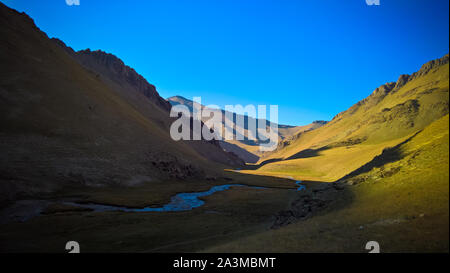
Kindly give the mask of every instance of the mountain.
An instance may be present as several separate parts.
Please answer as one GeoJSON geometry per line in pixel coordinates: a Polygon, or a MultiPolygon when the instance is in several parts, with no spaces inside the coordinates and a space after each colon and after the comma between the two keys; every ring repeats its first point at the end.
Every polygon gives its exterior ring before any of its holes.
{"type": "MultiPolygon", "coordinates": [[[[245,162],[252,163],[256,163],[264,153],[259,150],[259,142],[248,138],[248,130],[249,122],[255,122],[255,124],[259,124],[259,119],[240,114],[232,113],[233,119],[231,123],[233,124],[234,132],[239,131],[245,135],[245,140],[226,140],[220,141],[220,145],[226,150],[232,152],[242,158],[245,162]],[[239,126],[236,121],[241,117],[244,121],[244,126],[239,126]]],[[[289,138],[295,134],[315,129],[320,127],[327,123],[326,121],[314,121],[313,123],[303,126],[294,126],[277,124],[278,128],[279,142],[289,138]]],[[[186,105],[192,114],[193,108],[193,101],[178,95],[170,97],[166,100],[172,105],[186,105]]],[[[214,109],[208,108],[208,110],[222,114],[222,126],[225,127],[226,117],[227,110],[214,109]]],[[[262,122],[266,124],[267,129],[270,125],[269,121],[263,120],[262,122]]],[[[202,121],[205,122],[211,118],[206,117],[202,117],[202,121]]],[[[206,109],[206,106],[202,105],[202,109],[206,109]]]]}
{"type": "Polygon", "coordinates": [[[431,61],[423,65],[420,70],[410,75],[401,75],[396,82],[387,83],[377,88],[366,98],[357,103],[347,110],[336,115],[330,122],[315,130],[298,133],[281,143],[277,150],[262,158],[258,170],[248,171],[252,173],[281,176],[291,176],[297,179],[329,182],[338,180],[347,174],[359,168],[381,153],[385,148],[392,147],[401,143],[436,120],[448,114],[449,108],[449,71],[448,66],[449,58],[448,54],[439,59],[431,61]]]}
{"type": "Polygon", "coordinates": [[[52,192],[70,185],[86,185],[90,186],[119,185],[123,186],[175,179],[188,179],[220,174],[225,166],[239,166],[244,163],[233,154],[225,152],[216,141],[175,142],[169,136],[169,127],[173,120],[169,116],[170,106],[145,79],[115,56],[101,51],[86,50],[75,52],[57,39],[49,39],[45,33],[39,30],[29,16],[11,9],[0,3],[0,112],[0,178],[1,204],[17,199],[45,192],[52,192]]]}
{"type": "Polygon", "coordinates": [[[156,90],[155,86],[147,82],[147,80],[139,74],[132,68],[124,64],[122,60],[111,54],[100,50],[92,51],[90,49],[82,50],[76,52],[71,48],[66,46],[64,42],[56,38],[51,39],[78,61],[81,64],[88,69],[94,72],[99,76],[102,75],[103,77],[121,85],[122,88],[127,88],[141,93],[155,104],[166,110],[170,110],[170,104],[160,96],[156,90]]]}
{"type": "MultiPolygon", "coordinates": [[[[168,98],[167,100],[170,104],[174,106],[177,105],[184,105],[188,107],[191,113],[193,112],[193,101],[186,98],[182,96],[176,95],[178,96],[173,96],[168,98]]],[[[202,104],[202,108],[204,107],[202,104]]]]}
{"type": "Polygon", "coordinates": [[[302,181],[306,188],[298,193],[287,208],[278,212],[271,229],[256,233],[239,240],[230,241],[207,248],[204,252],[232,252],[241,253],[254,251],[256,245],[260,252],[347,252],[351,253],[369,251],[365,247],[370,240],[379,244],[381,252],[449,252],[449,97],[449,55],[427,62],[416,74],[400,76],[397,82],[388,83],[379,87],[369,96],[335,117],[327,124],[313,131],[299,133],[280,144],[277,150],[261,160],[255,169],[240,172],[270,176],[291,177],[302,181]]]}
{"type": "Polygon", "coordinates": [[[401,143],[387,149],[364,165],[342,178],[336,183],[303,182],[310,189],[300,192],[288,208],[278,213],[273,229],[253,234],[242,239],[228,242],[209,248],[203,251],[225,253],[230,252],[243,253],[252,251],[256,245],[261,252],[306,252],[310,253],[323,252],[351,253],[369,251],[365,249],[367,241],[378,241],[381,253],[448,252],[449,242],[449,114],[436,120],[401,143]]]}
{"type": "MultiPolygon", "coordinates": [[[[82,252],[232,252],[236,253],[251,252],[369,252],[365,247],[368,241],[378,242],[382,252],[449,252],[449,55],[430,61],[412,75],[401,75],[396,82],[383,84],[367,97],[327,122],[318,121],[303,127],[278,125],[281,130],[280,143],[275,151],[259,154],[257,141],[172,141],[168,131],[174,119],[169,117],[170,104],[183,103],[189,106],[189,100],[179,97],[170,102],[160,97],[155,87],[116,56],[99,50],[75,51],[57,39],[50,39],[35,26],[31,18],[0,4],[0,252],[65,252],[65,244],[73,239],[80,243],[82,252]],[[239,148],[242,156],[259,162],[247,165],[234,153],[226,152],[239,148]],[[226,172],[224,168],[242,168],[241,172],[226,172]],[[184,204],[181,212],[171,207],[184,204]]],[[[234,114],[232,118],[243,117],[245,124],[239,131],[247,131],[250,118],[234,114]]]]}
{"type": "MultiPolygon", "coordinates": [[[[160,112],[149,112],[152,118],[156,119],[158,123],[163,124],[164,129],[170,131],[170,125],[174,120],[168,118],[168,113],[171,108],[171,104],[160,96],[157,92],[155,86],[149,83],[132,68],[124,64],[122,60],[111,54],[100,50],[92,51],[88,49],[75,52],[71,48],[66,46],[60,39],[52,38],[55,42],[79,62],[83,66],[90,71],[94,71],[97,77],[102,76],[106,83],[110,85],[113,90],[125,90],[120,94],[130,100],[133,100],[133,104],[136,106],[142,103],[141,99],[134,96],[136,92],[143,95],[157,106],[162,109],[162,116],[155,116],[160,112]]],[[[245,163],[231,151],[223,153],[219,142],[213,140],[206,142],[203,140],[198,142],[196,141],[186,143],[203,156],[212,161],[232,166],[239,166],[245,163]],[[212,144],[217,147],[212,148],[210,145],[204,145],[205,143],[212,144]],[[215,149],[215,151],[210,150],[215,149]]],[[[139,111],[148,111],[148,106],[145,99],[144,104],[139,111]]]]}

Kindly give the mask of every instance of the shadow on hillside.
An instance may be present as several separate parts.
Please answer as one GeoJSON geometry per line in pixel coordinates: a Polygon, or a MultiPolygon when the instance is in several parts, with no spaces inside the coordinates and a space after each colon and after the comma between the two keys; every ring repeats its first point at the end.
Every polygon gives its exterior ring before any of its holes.
{"type": "Polygon", "coordinates": [[[281,158],[272,158],[274,159],[269,159],[264,161],[257,165],[255,165],[256,168],[254,169],[258,169],[258,168],[263,166],[267,164],[276,162],[284,160],[281,158]]]}
{"type": "Polygon", "coordinates": [[[219,141],[219,145],[228,152],[231,152],[235,154],[242,159],[247,163],[256,163],[259,159],[260,158],[256,155],[251,153],[235,144],[230,143],[223,141],[219,141]]]}
{"type": "Polygon", "coordinates": [[[421,130],[419,130],[410,137],[393,147],[389,147],[384,149],[380,155],[376,156],[370,161],[359,168],[349,173],[336,181],[337,182],[342,181],[361,174],[366,173],[370,171],[375,168],[379,168],[386,164],[391,163],[397,161],[401,159],[405,156],[401,151],[401,146],[405,144],[415,137],[415,136],[421,132],[421,130]]]}
{"type": "Polygon", "coordinates": [[[319,152],[330,149],[330,147],[326,146],[316,149],[306,149],[299,152],[293,155],[286,159],[287,160],[305,158],[309,158],[319,156],[319,152]]]}
{"type": "MultiPolygon", "coordinates": [[[[310,181],[301,181],[307,186],[307,190],[299,195],[291,204],[289,209],[279,212],[275,217],[275,221],[271,228],[276,229],[296,222],[303,221],[318,215],[332,214],[347,207],[353,202],[355,197],[350,184],[340,183],[348,179],[363,173],[367,173],[374,168],[381,167],[386,164],[400,160],[405,156],[401,150],[401,146],[413,139],[421,131],[419,131],[402,142],[393,147],[385,148],[381,154],[375,157],[369,162],[334,182],[329,183],[310,181]]],[[[301,158],[317,156],[319,151],[328,149],[328,147],[323,147],[319,149],[310,149],[304,150],[297,154],[297,158],[301,158]]],[[[388,172],[384,175],[390,175],[388,172]]],[[[397,170],[391,170],[394,172],[397,170]]]]}
{"type": "Polygon", "coordinates": [[[272,163],[284,160],[288,160],[304,158],[309,158],[319,156],[320,152],[331,148],[327,146],[325,146],[317,149],[306,149],[299,152],[285,159],[279,158],[269,159],[264,161],[257,165],[255,165],[256,169],[270,163],[272,163]]]}

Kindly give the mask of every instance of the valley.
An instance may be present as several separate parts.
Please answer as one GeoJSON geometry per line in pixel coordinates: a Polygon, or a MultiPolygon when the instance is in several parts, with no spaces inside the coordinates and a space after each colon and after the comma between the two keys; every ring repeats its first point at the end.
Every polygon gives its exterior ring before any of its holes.
{"type": "MultiPolygon", "coordinates": [[[[278,124],[278,146],[273,152],[260,152],[258,140],[218,140],[176,141],[171,138],[169,127],[175,119],[169,116],[171,107],[180,104],[192,108],[192,101],[178,94],[165,99],[158,93],[157,88],[117,56],[100,50],[74,50],[58,38],[50,38],[38,28],[31,17],[0,2],[0,252],[63,252],[67,241],[79,241],[82,252],[217,252],[221,253],[292,252],[367,252],[364,245],[369,241],[379,241],[382,252],[449,252],[449,54],[427,62],[410,75],[399,73],[398,80],[381,85],[365,98],[328,121],[317,120],[307,125],[278,124]]],[[[234,129],[249,133],[249,123],[254,117],[232,113],[234,129]],[[246,122],[240,129],[237,122],[238,116],[246,122]]]]}

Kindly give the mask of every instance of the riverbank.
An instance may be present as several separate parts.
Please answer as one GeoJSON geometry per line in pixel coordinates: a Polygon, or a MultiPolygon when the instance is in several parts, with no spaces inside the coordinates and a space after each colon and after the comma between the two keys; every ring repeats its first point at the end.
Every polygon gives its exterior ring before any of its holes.
{"type": "Polygon", "coordinates": [[[155,183],[146,187],[102,189],[100,188],[76,189],[52,196],[48,196],[48,200],[59,198],[74,198],[79,201],[137,207],[166,202],[175,193],[201,191],[216,184],[227,183],[243,184],[269,188],[262,190],[245,187],[232,187],[228,190],[201,197],[205,204],[193,210],[173,212],[134,212],[106,211],[102,212],[73,210],[69,208],[56,208],[48,209],[49,213],[30,219],[25,222],[14,222],[0,225],[0,252],[65,252],[64,246],[67,241],[74,240],[80,243],[82,252],[132,252],[199,251],[208,247],[268,230],[272,224],[276,213],[287,208],[296,195],[296,186],[294,182],[285,179],[251,176],[239,174],[227,174],[227,179],[220,179],[204,181],[175,182],[166,185],[155,183]],[[160,187],[167,190],[159,191],[160,187]]]}

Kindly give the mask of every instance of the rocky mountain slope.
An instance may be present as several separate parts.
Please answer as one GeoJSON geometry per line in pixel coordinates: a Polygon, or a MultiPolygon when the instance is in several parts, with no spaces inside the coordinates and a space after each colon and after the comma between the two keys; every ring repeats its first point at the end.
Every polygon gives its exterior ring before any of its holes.
{"type": "MultiPolygon", "coordinates": [[[[246,139],[242,140],[237,140],[236,137],[232,140],[226,140],[220,141],[221,146],[226,150],[234,153],[244,160],[246,162],[255,164],[264,153],[259,150],[259,140],[253,140],[249,138],[249,123],[253,122],[258,125],[259,120],[249,116],[232,113],[233,118],[231,122],[233,125],[234,131],[234,135],[236,135],[236,131],[242,132],[246,139]],[[244,126],[240,126],[237,121],[239,119],[244,119],[244,126]]],[[[278,128],[279,140],[280,142],[287,139],[296,134],[318,128],[327,123],[326,121],[314,121],[313,123],[303,126],[296,126],[277,124],[278,128]]],[[[192,113],[193,109],[193,101],[180,96],[172,96],[166,100],[172,105],[186,105],[192,113]]],[[[225,110],[213,109],[208,108],[209,111],[217,112],[223,115],[222,122],[222,126],[224,127],[227,120],[226,112],[225,110]]],[[[266,120],[261,121],[266,124],[266,129],[271,124],[266,120]]],[[[211,118],[203,116],[202,121],[205,122],[211,118]]],[[[201,105],[202,109],[206,109],[204,105],[201,105]]]]}
{"type": "Polygon", "coordinates": [[[49,39],[45,33],[39,30],[29,16],[11,9],[0,3],[0,151],[0,179],[1,203],[43,192],[54,191],[64,186],[79,184],[92,186],[109,185],[136,185],[157,180],[186,179],[220,173],[224,166],[237,166],[243,162],[234,155],[226,152],[215,142],[198,141],[194,142],[175,142],[170,137],[168,129],[172,121],[169,117],[169,104],[159,96],[154,87],[132,69],[115,56],[99,51],[87,50],[76,52],[65,46],[61,41],[49,39]]]}

